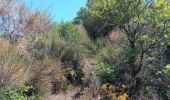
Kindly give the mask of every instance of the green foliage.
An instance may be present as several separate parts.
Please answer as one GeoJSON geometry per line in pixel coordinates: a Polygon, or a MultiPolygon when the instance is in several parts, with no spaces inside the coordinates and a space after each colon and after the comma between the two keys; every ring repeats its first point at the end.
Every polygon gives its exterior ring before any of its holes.
{"type": "Polygon", "coordinates": [[[79,33],[77,28],[72,24],[70,23],[65,23],[63,22],[59,24],[58,27],[59,36],[65,40],[69,42],[71,42],[78,43],[82,41],[80,40],[84,38],[82,36],[81,38],[81,33],[79,33]]]}
{"type": "Polygon", "coordinates": [[[107,25],[105,24],[109,22],[106,22],[108,21],[102,20],[92,15],[89,11],[90,7],[90,3],[88,1],[87,6],[87,8],[81,8],[78,13],[76,18],[74,19],[74,23],[79,24],[83,24],[83,25],[87,31],[89,36],[93,39],[97,39],[99,37],[107,36],[109,32],[113,29],[113,26],[109,25],[107,25]]]}
{"type": "Polygon", "coordinates": [[[97,39],[91,43],[91,47],[90,50],[94,56],[95,55],[101,50],[101,49],[106,47],[106,46],[110,45],[109,41],[105,38],[99,38],[97,39]]]}
{"type": "Polygon", "coordinates": [[[90,40],[86,34],[87,33],[80,33],[77,26],[74,25],[70,23],[61,23],[60,25],[54,26],[53,31],[49,34],[46,36],[41,37],[33,44],[35,44],[33,49],[32,50],[34,55],[38,57],[39,56],[43,58],[46,55],[50,55],[53,57],[59,58],[63,60],[64,61],[75,61],[82,57],[87,56],[90,51],[88,50],[90,46],[89,45],[90,40]]]}
{"type": "Polygon", "coordinates": [[[102,49],[102,48],[107,46],[109,43],[107,39],[103,38],[100,38],[96,40],[95,39],[94,46],[96,46],[96,50],[98,50],[102,49]]]}
{"type": "Polygon", "coordinates": [[[3,90],[0,90],[0,99],[3,100],[28,100],[28,96],[26,94],[27,91],[31,88],[33,87],[23,86],[21,87],[11,88],[3,90]]]}
{"type": "MultiPolygon", "coordinates": [[[[169,40],[168,34],[170,33],[169,28],[170,23],[169,22],[170,15],[169,14],[169,5],[170,5],[168,0],[159,0],[155,2],[147,2],[143,0],[89,0],[88,3],[90,4],[89,11],[91,15],[97,19],[100,19],[97,21],[103,20],[109,23],[106,23],[106,27],[108,25],[117,26],[126,34],[127,40],[124,50],[125,53],[123,63],[120,67],[122,67],[121,71],[117,70],[120,75],[122,71],[125,75],[123,76],[130,76],[131,78],[132,79],[127,79],[127,81],[135,85],[130,85],[131,95],[137,93],[135,92],[140,91],[140,85],[143,84],[148,84],[146,83],[142,83],[142,77],[136,78],[140,73],[141,77],[146,75],[141,73],[147,71],[144,66],[149,64],[155,68],[156,69],[150,69],[150,71],[153,70],[157,70],[160,68],[154,67],[156,62],[158,62],[161,58],[161,54],[169,40]],[[152,62],[144,58],[149,58],[153,58],[152,62]]],[[[113,61],[115,65],[119,65],[121,61],[117,62],[116,63],[114,59],[113,61]]],[[[103,50],[103,55],[107,55],[106,50],[103,50]]],[[[166,88],[160,88],[163,90],[166,88]]],[[[158,84],[162,84],[161,82],[158,84]]],[[[157,66],[161,66],[161,63],[160,65],[157,66]]]]}
{"type": "Polygon", "coordinates": [[[169,75],[170,75],[170,64],[169,64],[165,66],[164,72],[169,75]]]}
{"type": "Polygon", "coordinates": [[[86,77],[83,77],[83,81],[85,85],[90,85],[90,84],[94,86],[93,88],[96,88],[94,89],[98,91],[100,88],[101,82],[101,78],[99,77],[98,76],[95,68],[94,70],[92,70],[88,73],[84,76],[86,77]]]}
{"type": "Polygon", "coordinates": [[[112,45],[108,46],[107,46],[101,49],[98,53],[96,57],[97,60],[105,63],[106,64],[111,65],[115,65],[115,64],[120,62],[118,61],[122,61],[123,63],[123,55],[124,57],[122,50],[123,52],[122,48],[116,48],[112,47],[112,45]]]}
{"type": "Polygon", "coordinates": [[[114,66],[110,66],[105,64],[101,62],[100,64],[99,62],[96,68],[96,73],[97,75],[100,79],[102,83],[107,83],[107,82],[111,83],[115,82],[115,75],[114,66]]]}
{"type": "Polygon", "coordinates": [[[74,25],[70,23],[60,23],[58,27],[58,31],[59,37],[61,41],[56,42],[56,44],[54,41],[53,45],[58,44],[59,44],[58,46],[54,46],[51,48],[55,48],[54,49],[58,47],[59,48],[61,48],[61,50],[59,50],[61,59],[65,60],[66,61],[74,61],[79,60],[77,59],[88,55],[87,53],[89,52],[87,47],[89,44],[89,40],[85,33],[80,33],[78,29],[79,28],[74,25]],[[62,48],[60,47],[61,45],[62,47],[62,48]]]}
{"type": "Polygon", "coordinates": [[[149,100],[149,98],[153,98],[157,96],[157,95],[156,91],[153,87],[150,86],[146,87],[145,93],[146,92],[147,92],[146,96],[149,100]]]}
{"type": "MultiPolygon", "coordinates": [[[[35,42],[32,50],[32,54],[37,58],[43,59],[47,56],[50,58],[54,59],[58,59],[63,63],[62,68],[62,69],[67,68],[73,68],[73,69],[76,73],[76,78],[73,83],[77,83],[81,82],[81,78],[83,77],[82,68],[84,62],[83,61],[92,54],[90,49],[91,47],[91,41],[87,35],[85,31],[84,32],[81,26],[77,26],[73,24],[69,23],[66,23],[62,22],[62,23],[55,25],[54,26],[52,32],[45,36],[38,38],[35,42]]],[[[67,75],[65,75],[69,77],[71,76],[67,75]]]]}

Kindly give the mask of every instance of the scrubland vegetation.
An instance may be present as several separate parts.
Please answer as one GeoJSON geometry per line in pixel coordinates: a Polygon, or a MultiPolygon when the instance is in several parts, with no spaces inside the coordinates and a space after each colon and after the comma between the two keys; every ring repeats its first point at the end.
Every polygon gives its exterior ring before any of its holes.
{"type": "Polygon", "coordinates": [[[54,22],[48,13],[43,11],[32,11],[25,5],[23,1],[15,0],[0,0],[0,31],[1,35],[0,40],[0,100],[170,100],[170,17],[170,0],[88,0],[86,7],[80,9],[75,19],[70,22],[62,22],[58,23],[54,22]],[[76,91],[70,97],[63,99],[60,97],[56,97],[62,93],[63,97],[70,93],[70,95],[72,90],[76,91]],[[51,94],[54,96],[50,98],[51,94]]]}

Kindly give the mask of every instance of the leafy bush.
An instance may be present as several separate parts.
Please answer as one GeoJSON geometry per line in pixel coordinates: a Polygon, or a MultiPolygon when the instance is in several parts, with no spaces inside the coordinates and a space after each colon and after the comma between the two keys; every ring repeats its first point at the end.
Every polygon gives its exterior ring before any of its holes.
{"type": "Polygon", "coordinates": [[[79,33],[77,28],[72,24],[70,23],[65,23],[63,22],[59,24],[58,27],[59,36],[65,40],[70,42],[79,43],[82,41],[80,40],[84,38],[81,37],[81,33],[79,33]]]}
{"type": "Polygon", "coordinates": [[[84,56],[88,56],[89,51],[88,49],[89,43],[90,45],[90,40],[84,31],[84,33],[80,33],[83,32],[80,27],[76,26],[70,23],[63,23],[56,25],[55,27],[55,24],[51,33],[42,37],[39,37],[33,44],[32,48],[30,49],[32,53],[35,57],[43,58],[46,55],[50,55],[55,58],[58,58],[64,61],[75,61],[79,59],[79,58],[83,58],[84,56]],[[79,32],[80,31],[82,32],[79,32]]]}
{"type": "Polygon", "coordinates": [[[96,39],[93,44],[92,47],[91,52],[92,50],[93,54],[97,54],[100,50],[101,49],[107,46],[108,44],[109,46],[109,41],[107,39],[103,38],[98,38],[100,39],[96,39]]]}
{"type": "Polygon", "coordinates": [[[96,68],[96,73],[97,75],[100,79],[102,83],[106,83],[107,82],[111,83],[115,82],[115,75],[114,66],[110,66],[101,62],[100,64],[99,62],[96,68]]]}
{"type": "Polygon", "coordinates": [[[92,93],[93,92],[94,95],[96,95],[97,91],[99,91],[101,83],[100,77],[98,77],[98,76],[95,69],[93,70],[92,70],[86,74],[85,75],[83,78],[84,85],[89,87],[89,89],[92,93]]]}
{"type": "Polygon", "coordinates": [[[90,43],[90,39],[88,38],[87,34],[83,29],[83,27],[79,26],[75,26],[74,24],[68,23],[63,23],[59,24],[58,28],[58,32],[61,39],[63,39],[64,42],[65,40],[65,46],[62,47],[65,47],[66,53],[70,53],[68,54],[64,54],[67,55],[69,55],[67,56],[71,59],[68,60],[74,59],[72,60],[78,59],[78,58],[87,56],[89,52],[88,47],[90,43]],[[71,57],[73,58],[70,58],[71,57]]]}
{"type": "Polygon", "coordinates": [[[165,68],[164,72],[169,75],[170,75],[170,64],[169,64],[165,66],[165,68]]]}
{"type": "Polygon", "coordinates": [[[81,80],[81,79],[83,75],[82,71],[82,67],[84,59],[92,54],[90,49],[91,45],[91,41],[88,37],[83,27],[74,25],[75,24],[67,23],[59,23],[61,24],[54,25],[53,28],[52,32],[47,35],[40,37],[38,37],[36,41],[35,40],[30,51],[35,58],[40,59],[45,59],[46,55],[47,56],[52,59],[58,59],[63,63],[62,66],[63,70],[65,68],[73,68],[79,78],[79,79],[75,81],[81,80]]]}
{"type": "Polygon", "coordinates": [[[23,86],[21,87],[9,88],[4,90],[0,90],[0,99],[3,100],[28,100],[28,95],[27,97],[26,93],[28,90],[29,89],[33,87],[27,87],[29,86],[25,87],[27,86],[23,86]]]}
{"type": "Polygon", "coordinates": [[[112,65],[117,65],[122,62],[123,62],[123,58],[124,60],[123,55],[122,48],[115,48],[111,46],[113,45],[109,45],[101,49],[100,50],[97,55],[96,57],[98,61],[104,62],[105,64],[112,65]]]}

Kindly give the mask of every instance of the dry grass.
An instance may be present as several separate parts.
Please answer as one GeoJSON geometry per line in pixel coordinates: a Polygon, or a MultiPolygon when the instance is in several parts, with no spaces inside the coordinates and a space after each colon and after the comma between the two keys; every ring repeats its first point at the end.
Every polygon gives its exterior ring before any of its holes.
{"type": "Polygon", "coordinates": [[[13,47],[9,42],[3,39],[0,39],[0,46],[1,44],[0,51],[0,80],[1,80],[0,84],[0,88],[3,88],[16,86],[24,84],[28,79],[29,75],[29,64],[26,64],[26,58],[25,58],[21,55],[20,55],[19,51],[18,51],[15,49],[13,47]]]}
{"type": "Polygon", "coordinates": [[[118,28],[116,28],[112,30],[109,36],[110,41],[116,46],[119,46],[125,43],[127,42],[125,41],[127,41],[125,36],[122,31],[118,28]]]}
{"type": "Polygon", "coordinates": [[[9,44],[11,43],[4,39],[0,39],[0,46],[1,44],[0,51],[0,89],[2,89],[10,87],[20,86],[25,84],[26,83],[33,86],[36,90],[36,88],[40,89],[36,91],[39,93],[37,94],[44,97],[45,96],[54,92],[54,93],[58,93],[62,92],[66,90],[66,86],[67,82],[66,78],[65,78],[62,70],[61,69],[60,61],[53,60],[48,58],[40,61],[36,60],[32,61],[33,57],[32,59],[25,48],[26,44],[22,42],[15,45],[9,44]],[[21,47],[25,46],[24,47],[24,48],[21,47]]]}
{"type": "Polygon", "coordinates": [[[33,66],[32,65],[32,69],[31,73],[32,72],[28,83],[34,86],[34,87],[40,89],[37,91],[41,94],[38,95],[45,97],[48,95],[53,94],[55,94],[63,92],[67,89],[67,81],[61,69],[60,68],[60,63],[59,61],[55,61],[50,59],[47,59],[43,61],[37,61],[37,64],[33,66]],[[38,86],[38,87],[35,86],[39,85],[38,86]]]}

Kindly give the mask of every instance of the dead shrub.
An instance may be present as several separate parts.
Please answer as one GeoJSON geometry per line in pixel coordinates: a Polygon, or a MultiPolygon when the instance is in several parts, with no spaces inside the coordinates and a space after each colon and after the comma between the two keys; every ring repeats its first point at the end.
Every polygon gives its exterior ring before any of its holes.
{"type": "Polygon", "coordinates": [[[28,60],[18,52],[20,51],[15,50],[12,45],[5,40],[4,39],[0,39],[0,46],[1,44],[0,51],[0,81],[1,79],[0,84],[0,89],[3,88],[12,87],[22,85],[28,80],[29,74],[29,68],[30,62],[25,61],[28,60]]]}
{"type": "Polygon", "coordinates": [[[45,96],[49,94],[56,94],[61,92],[65,92],[65,91],[67,88],[67,81],[61,69],[60,68],[60,62],[58,61],[53,60],[49,59],[46,59],[42,61],[38,61],[37,65],[33,67],[32,68],[32,74],[31,78],[30,78],[28,83],[31,85],[33,85],[34,88],[38,88],[37,92],[35,92],[39,94],[37,95],[41,95],[45,96]]]}
{"type": "Polygon", "coordinates": [[[23,1],[24,0],[0,0],[0,25],[1,35],[2,35],[7,39],[13,44],[17,41],[20,36],[26,36],[29,40],[33,41],[35,38],[35,36],[40,36],[46,33],[50,33],[49,32],[51,29],[51,18],[49,14],[46,13],[48,12],[38,11],[32,12],[26,5],[23,1]]]}

